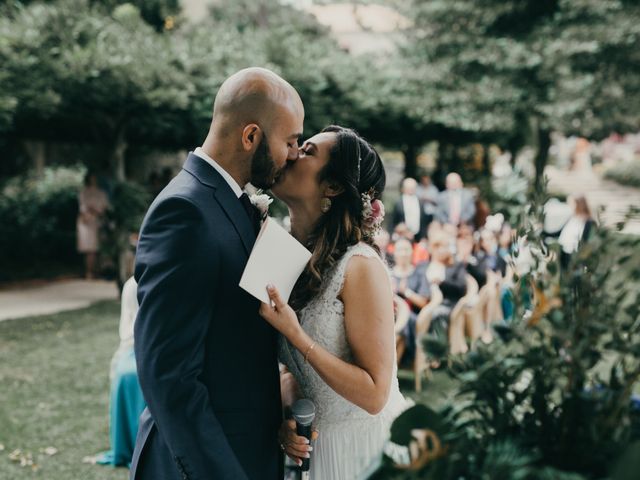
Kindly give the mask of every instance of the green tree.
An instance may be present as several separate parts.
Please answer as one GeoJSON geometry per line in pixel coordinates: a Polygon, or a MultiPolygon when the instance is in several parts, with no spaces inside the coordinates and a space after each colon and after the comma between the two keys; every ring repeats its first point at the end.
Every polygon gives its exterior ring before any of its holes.
{"type": "Polygon", "coordinates": [[[65,0],[55,4],[35,4],[17,10],[0,22],[0,35],[4,41],[0,59],[7,73],[2,85],[18,99],[11,134],[16,137],[80,141],[90,141],[104,145],[109,152],[110,163],[114,177],[121,180],[125,178],[125,152],[131,137],[141,138],[140,131],[144,131],[147,145],[162,139],[176,139],[181,132],[174,128],[187,111],[194,88],[184,68],[182,59],[176,55],[171,36],[157,33],[142,20],[137,9],[131,5],[121,5],[110,15],[82,0],[65,0]]]}
{"type": "Polygon", "coordinates": [[[266,66],[275,70],[291,83],[298,91],[305,105],[305,132],[311,134],[332,123],[340,123],[357,129],[375,141],[384,140],[383,129],[374,127],[387,121],[378,103],[379,95],[371,79],[379,77],[379,70],[368,57],[355,57],[340,47],[327,28],[319,24],[313,16],[276,0],[262,0],[258,1],[242,0],[231,5],[225,4],[213,8],[211,12],[213,24],[234,26],[240,36],[249,35],[250,41],[242,44],[262,53],[266,66]]]}
{"type": "MultiPolygon", "coordinates": [[[[168,18],[172,18],[178,15],[180,8],[180,0],[89,0],[91,4],[99,8],[103,8],[107,11],[112,11],[119,5],[127,3],[137,7],[143,19],[157,30],[162,31],[165,27],[168,18]]],[[[36,2],[41,3],[54,3],[59,0],[0,0],[0,6],[16,7],[29,5],[36,2]]]]}
{"type": "Polygon", "coordinates": [[[412,77],[423,78],[413,88],[412,102],[422,113],[426,121],[442,125],[447,130],[459,130],[518,148],[525,142],[537,144],[536,165],[539,179],[546,163],[551,130],[599,137],[614,130],[627,131],[638,124],[639,85],[637,75],[632,75],[640,66],[636,45],[640,39],[640,6],[635,2],[623,0],[511,0],[461,1],[431,0],[410,2],[407,12],[414,21],[404,53],[409,60],[408,68],[416,72],[412,77]]]}
{"type": "MultiPolygon", "coordinates": [[[[130,4],[119,5],[110,13],[84,0],[64,0],[54,4],[34,4],[12,8],[0,22],[0,60],[3,64],[2,89],[15,98],[11,127],[4,132],[6,137],[29,140],[29,145],[41,146],[43,140],[61,140],[89,142],[102,145],[107,152],[112,176],[121,186],[126,178],[126,151],[131,142],[146,145],[170,145],[183,144],[186,133],[183,120],[190,112],[190,102],[195,89],[186,67],[186,62],[173,35],[158,33],[142,19],[137,8],[130,4]]],[[[123,253],[126,246],[124,228],[131,225],[117,217],[117,238],[119,277],[124,273],[123,253]]],[[[44,148],[36,148],[39,158],[43,157],[44,148]]],[[[131,218],[140,212],[128,210],[131,218]]],[[[38,170],[44,171],[42,159],[38,170]]]]}
{"type": "Polygon", "coordinates": [[[180,0],[91,0],[93,4],[103,7],[110,11],[114,10],[118,5],[125,4],[132,4],[139,10],[141,17],[158,31],[161,31],[168,27],[172,28],[171,23],[167,21],[174,18],[179,14],[180,8],[180,0]]]}

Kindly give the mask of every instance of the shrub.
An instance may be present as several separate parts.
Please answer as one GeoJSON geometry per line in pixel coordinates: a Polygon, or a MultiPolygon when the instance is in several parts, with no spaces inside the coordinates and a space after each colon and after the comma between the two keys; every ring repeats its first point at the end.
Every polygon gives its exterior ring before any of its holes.
{"type": "Polygon", "coordinates": [[[605,173],[605,178],[612,180],[620,184],[640,188],[640,159],[635,159],[635,160],[619,163],[613,167],[609,168],[605,173]]]}
{"type": "MultiPolygon", "coordinates": [[[[23,175],[11,178],[0,185],[0,223],[2,227],[0,239],[0,281],[49,276],[53,274],[77,271],[82,259],[76,248],[76,221],[78,213],[78,193],[82,187],[86,171],[84,167],[47,167],[42,177],[23,175]]],[[[116,182],[111,185],[110,206],[105,216],[105,225],[102,232],[101,250],[102,258],[115,267],[122,251],[128,248],[128,234],[137,231],[150,201],[148,193],[138,185],[130,182],[116,182]]]]}
{"type": "Polygon", "coordinates": [[[45,169],[43,176],[23,175],[11,178],[0,185],[0,223],[2,230],[0,237],[0,279],[5,280],[20,278],[21,272],[33,269],[52,260],[77,264],[75,224],[78,211],[77,193],[81,187],[85,170],[80,167],[51,167],[45,169]]]}

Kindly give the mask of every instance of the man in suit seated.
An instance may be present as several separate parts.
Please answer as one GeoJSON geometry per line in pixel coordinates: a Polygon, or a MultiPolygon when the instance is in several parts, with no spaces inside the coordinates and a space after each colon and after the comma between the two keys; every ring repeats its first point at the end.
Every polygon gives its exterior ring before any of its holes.
{"type": "Polygon", "coordinates": [[[446,178],[446,190],[440,193],[436,212],[436,219],[443,224],[450,224],[457,226],[465,224],[472,225],[476,211],[474,199],[472,193],[467,189],[465,189],[460,175],[456,173],[450,173],[446,178]]]}

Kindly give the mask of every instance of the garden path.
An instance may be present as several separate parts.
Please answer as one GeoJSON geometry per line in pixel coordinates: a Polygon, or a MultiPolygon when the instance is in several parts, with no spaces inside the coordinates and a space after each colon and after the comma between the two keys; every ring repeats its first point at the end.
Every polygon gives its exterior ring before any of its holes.
{"type": "Polygon", "coordinates": [[[14,286],[0,291],[0,321],[10,319],[49,314],[84,308],[98,301],[118,299],[119,293],[115,282],[100,280],[92,280],[69,279],[49,282],[36,285],[14,286]]]}

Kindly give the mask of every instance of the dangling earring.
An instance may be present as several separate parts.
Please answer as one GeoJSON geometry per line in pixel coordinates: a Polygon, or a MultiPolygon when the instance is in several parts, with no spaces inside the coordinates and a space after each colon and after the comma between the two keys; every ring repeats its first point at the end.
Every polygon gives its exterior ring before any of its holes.
{"type": "Polygon", "coordinates": [[[323,197],[321,200],[320,204],[320,208],[322,212],[322,213],[326,213],[331,209],[332,203],[331,199],[328,197],[323,197]]]}

